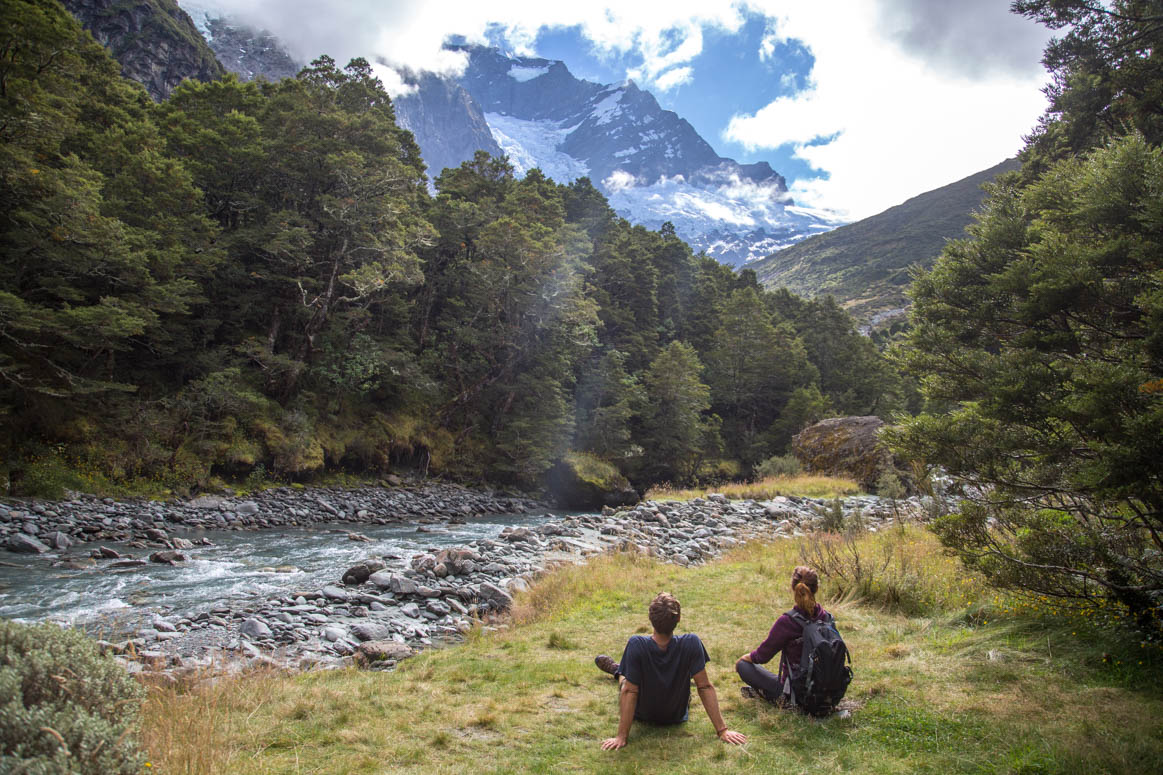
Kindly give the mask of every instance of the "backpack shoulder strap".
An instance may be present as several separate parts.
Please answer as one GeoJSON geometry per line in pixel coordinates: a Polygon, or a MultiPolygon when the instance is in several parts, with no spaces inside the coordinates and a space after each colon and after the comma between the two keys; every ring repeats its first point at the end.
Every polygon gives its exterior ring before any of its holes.
{"type": "Polygon", "coordinates": [[[794,607],[784,614],[802,626],[808,623],[809,619],[797,608],[794,607]]]}

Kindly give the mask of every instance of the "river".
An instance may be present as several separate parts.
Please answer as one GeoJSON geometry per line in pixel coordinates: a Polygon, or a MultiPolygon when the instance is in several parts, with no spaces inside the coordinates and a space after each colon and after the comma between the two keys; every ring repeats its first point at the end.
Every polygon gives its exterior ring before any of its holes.
{"type": "MultiPolygon", "coordinates": [[[[413,555],[478,540],[495,538],[505,526],[535,527],[555,517],[547,514],[497,514],[467,519],[462,523],[424,525],[406,523],[383,526],[334,524],[247,531],[209,530],[169,532],[193,540],[207,537],[214,545],[182,550],[190,560],[174,566],[151,563],[135,568],[109,569],[106,562],[86,570],[69,570],[52,566],[63,554],[23,555],[4,552],[0,572],[0,617],[26,621],[48,620],[78,626],[97,634],[111,636],[129,631],[154,614],[188,617],[209,609],[236,607],[247,602],[338,583],[345,569],[369,557],[383,558],[389,569],[403,569],[413,555]],[[356,532],[372,540],[367,542],[349,540],[346,532],[356,532]]],[[[150,552],[111,542],[101,544],[142,559],[150,552]]],[[[95,543],[75,547],[68,556],[82,558],[95,543]]]]}

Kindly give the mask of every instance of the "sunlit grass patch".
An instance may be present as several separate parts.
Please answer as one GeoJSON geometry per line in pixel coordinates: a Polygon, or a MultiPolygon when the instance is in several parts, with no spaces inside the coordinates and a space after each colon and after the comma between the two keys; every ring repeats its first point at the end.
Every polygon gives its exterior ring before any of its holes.
{"type": "Polygon", "coordinates": [[[1145,657],[1143,666],[1127,661],[1138,645],[1122,631],[1079,632],[1072,621],[1004,610],[976,581],[963,583],[964,572],[926,532],[911,529],[858,537],[857,551],[870,558],[894,546],[929,587],[909,611],[874,594],[854,595],[837,579],[824,576],[820,595],[852,650],[856,676],[848,694],[856,709],[851,719],[813,720],[740,698],[733,662],[761,641],[776,616],[790,606],[787,578],[807,547],[791,541],[745,544],[715,563],[686,570],[635,554],[601,556],[586,566],[556,568],[519,596],[510,629],[479,632],[459,646],[429,651],[403,662],[393,674],[350,671],[235,679],[213,687],[158,694],[147,708],[147,741],[158,772],[304,773],[557,772],[837,772],[1146,772],[1163,770],[1163,657],[1145,657]],[[628,635],[647,630],[645,608],[652,596],[665,589],[683,601],[682,631],[698,632],[712,657],[708,666],[728,725],[750,736],[745,748],[720,744],[696,699],[688,724],[672,728],[635,725],[629,747],[617,753],[599,751],[599,743],[617,728],[616,683],[591,663],[597,652],[619,658],[628,635]],[[189,726],[189,745],[214,754],[200,761],[179,735],[158,735],[159,725],[189,726]]]}
{"type": "Polygon", "coordinates": [[[734,500],[767,500],[777,496],[797,496],[819,498],[832,498],[860,494],[862,489],[855,481],[845,478],[820,475],[799,474],[795,475],[769,477],[753,482],[735,482],[704,488],[676,488],[669,485],[657,485],[648,490],[645,496],[646,500],[673,500],[684,501],[714,493],[719,493],[734,500]]]}

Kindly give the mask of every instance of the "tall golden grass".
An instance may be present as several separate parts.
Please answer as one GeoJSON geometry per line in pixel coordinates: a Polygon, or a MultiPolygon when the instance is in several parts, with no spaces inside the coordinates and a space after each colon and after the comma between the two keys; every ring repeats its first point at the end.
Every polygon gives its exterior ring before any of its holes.
{"type": "Polygon", "coordinates": [[[768,477],[754,482],[736,482],[704,488],[676,488],[666,484],[654,486],[647,491],[645,498],[649,500],[673,500],[684,501],[714,493],[719,493],[734,500],[767,500],[777,496],[798,496],[820,498],[842,497],[861,493],[861,488],[855,481],[846,478],[820,475],[798,474],[797,475],[768,477]]]}

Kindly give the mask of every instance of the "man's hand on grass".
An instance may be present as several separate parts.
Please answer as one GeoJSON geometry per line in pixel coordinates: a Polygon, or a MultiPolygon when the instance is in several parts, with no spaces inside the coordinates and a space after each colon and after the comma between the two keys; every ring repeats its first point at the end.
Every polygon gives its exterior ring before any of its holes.
{"type": "Polygon", "coordinates": [[[725,728],[718,736],[721,741],[737,745],[741,745],[746,743],[746,736],[742,734],[725,728]]]}
{"type": "Polygon", "coordinates": [[[627,739],[624,737],[619,737],[615,737],[609,738],[603,741],[601,745],[602,750],[616,750],[625,747],[627,743],[627,739]]]}

